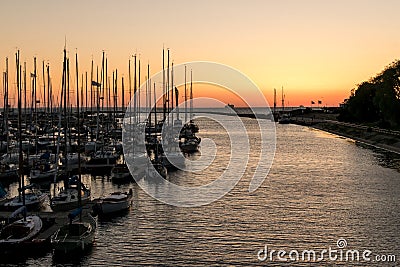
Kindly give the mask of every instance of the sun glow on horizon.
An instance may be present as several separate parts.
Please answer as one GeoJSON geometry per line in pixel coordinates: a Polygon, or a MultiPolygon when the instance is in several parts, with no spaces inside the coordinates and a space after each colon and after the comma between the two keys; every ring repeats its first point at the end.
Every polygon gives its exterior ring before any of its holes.
{"type": "Polygon", "coordinates": [[[75,87],[74,60],[77,51],[79,60],[79,76],[91,73],[91,60],[94,60],[94,77],[101,68],[102,51],[106,53],[108,60],[108,76],[112,76],[112,71],[118,70],[119,87],[123,76],[125,81],[125,90],[128,90],[128,60],[132,61],[135,54],[141,59],[142,68],[141,83],[145,78],[145,69],[149,62],[151,75],[162,69],[162,48],[170,48],[170,58],[175,64],[194,61],[212,61],[231,66],[246,75],[262,90],[270,105],[273,105],[273,90],[284,87],[287,104],[291,106],[310,105],[311,101],[321,100],[329,106],[336,106],[348,97],[352,88],[378,73],[399,56],[400,37],[397,33],[400,26],[400,18],[396,13],[400,6],[400,2],[394,0],[365,2],[361,0],[327,2],[314,0],[298,1],[255,0],[250,3],[246,1],[215,1],[189,2],[181,0],[153,3],[146,1],[134,1],[122,0],[117,3],[103,0],[78,2],[61,0],[56,2],[44,0],[37,1],[33,4],[27,1],[11,1],[5,0],[0,11],[0,28],[4,37],[0,45],[0,67],[5,72],[5,57],[9,58],[9,83],[11,95],[10,100],[15,106],[15,53],[18,48],[21,52],[21,62],[27,62],[28,81],[33,68],[33,57],[37,57],[38,71],[38,89],[43,86],[42,63],[49,64],[55,101],[60,95],[63,52],[65,40],[70,61],[71,87],[75,87]]]}

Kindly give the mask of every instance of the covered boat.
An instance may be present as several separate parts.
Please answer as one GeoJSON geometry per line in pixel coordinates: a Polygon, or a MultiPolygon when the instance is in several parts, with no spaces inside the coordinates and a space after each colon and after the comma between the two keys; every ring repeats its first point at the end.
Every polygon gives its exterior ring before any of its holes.
{"type": "Polygon", "coordinates": [[[132,203],[132,197],[133,193],[131,188],[128,192],[114,192],[107,196],[108,197],[98,199],[93,207],[94,214],[105,215],[107,215],[123,211],[129,209],[132,203]]]}

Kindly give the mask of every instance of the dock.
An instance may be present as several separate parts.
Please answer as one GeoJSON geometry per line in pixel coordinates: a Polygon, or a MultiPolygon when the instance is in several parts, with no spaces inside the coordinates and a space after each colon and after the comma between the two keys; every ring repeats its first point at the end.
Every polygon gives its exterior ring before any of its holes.
{"type": "MultiPolygon", "coordinates": [[[[26,216],[33,215],[37,215],[42,219],[43,223],[43,227],[39,234],[30,242],[36,244],[46,246],[50,244],[50,239],[53,234],[62,226],[69,223],[68,214],[72,211],[70,210],[68,211],[58,211],[60,212],[46,211],[28,212],[26,216]]],[[[82,219],[88,218],[89,215],[92,210],[93,203],[88,203],[82,207],[82,219]]],[[[11,211],[0,211],[0,221],[7,222],[13,212],[11,211]]]]}

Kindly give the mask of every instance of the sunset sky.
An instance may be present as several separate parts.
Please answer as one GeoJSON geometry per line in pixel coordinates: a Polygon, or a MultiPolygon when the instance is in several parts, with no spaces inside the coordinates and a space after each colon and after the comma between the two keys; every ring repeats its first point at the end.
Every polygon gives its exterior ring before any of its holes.
{"type": "MultiPolygon", "coordinates": [[[[0,4],[0,54],[1,70],[5,70],[5,58],[10,57],[10,78],[15,79],[15,54],[17,47],[21,52],[21,60],[27,61],[28,71],[32,71],[33,57],[37,57],[40,72],[43,59],[50,64],[54,90],[61,87],[62,57],[65,38],[72,65],[74,62],[74,53],[78,51],[80,72],[90,71],[90,62],[93,56],[95,64],[100,66],[102,50],[106,51],[110,70],[117,68],[121,75],[127,76],[129,58],[135,53],[139,54],[143,64],[150,63],[152,74],[161,70],[163,45],[171,50],[171,56],[176,64],[192,61],[211,61],[228,65],[239,70],[253,80],[264,93],[271,106],[273,102],[273,89],[284,87],[288,106],[310,105],[310,101],[322,100],[324,105],[337,106],[357,84],[373,76],[394,60],[400,58],[400,1],[394,0],[338,0],[334,1],[314,0],[207,0],[199,1],[177,0],[165,1],[103,0],[67,1],[37,0],[33,1],[11,0],[2,0],[0,4]]],[[[10,82],[11,91],[15,86],[14,80],[10,82]]]]}

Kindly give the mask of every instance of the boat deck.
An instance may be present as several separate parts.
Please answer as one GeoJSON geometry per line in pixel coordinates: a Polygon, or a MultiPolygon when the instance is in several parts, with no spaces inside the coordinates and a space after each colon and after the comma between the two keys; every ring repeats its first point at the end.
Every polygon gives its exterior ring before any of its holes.
{"type": "MultiPolygon", "coordinates": [[[[58,212],[48,211],[39,211],[37,212],[28,212],[27,216],[28,215],[38,215],[42,219],[43,223],[43,227],[41,231],[31,242],[38,244],[49,244],[51,236],[63,225],[69,223],[68,214],[72,211],[62,211],[58,212]]],[[[92,210],[92,201],[82,207],[82,217],[83,219],[87,218],[92,210]]],[[[11,216],[12,212],[10,211],[0,211],[0,221],[7,222],[8,218],[11,216]]]]}

